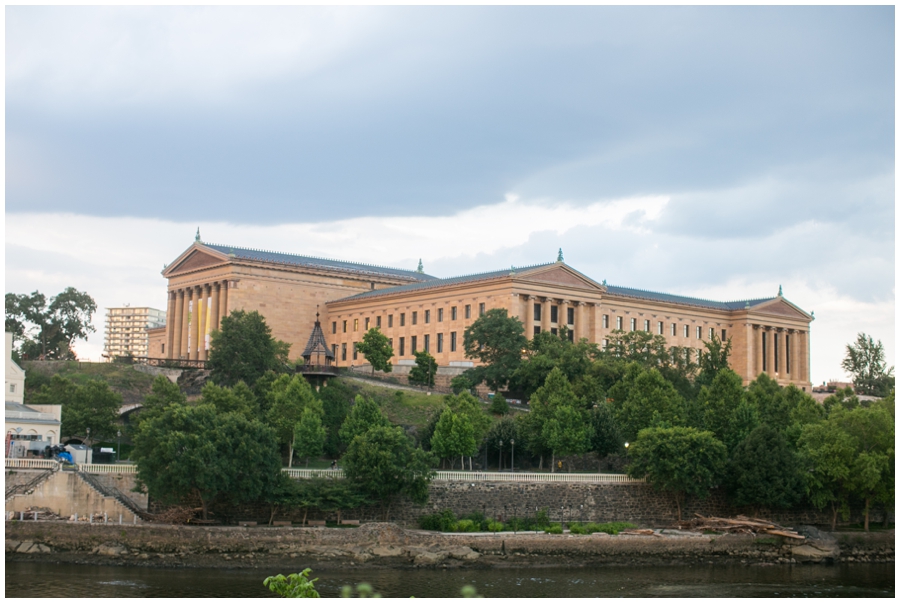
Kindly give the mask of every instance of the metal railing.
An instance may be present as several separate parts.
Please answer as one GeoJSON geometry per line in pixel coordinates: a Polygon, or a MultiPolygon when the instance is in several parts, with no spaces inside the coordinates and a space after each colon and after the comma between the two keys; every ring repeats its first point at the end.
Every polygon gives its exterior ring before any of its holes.
{"type": "Polygon", "coordinates": [[[340,371],[339,367],[331,365],[307,365],[298,365],[294,368],[296,373],[305,374],[323,374],[338,375],[340,371]]]}
{"type": "Polygon", "coordinates": [[[98,474],[133,474],[137,473],[137,466],[133,464],[77,464],[76,468],[78,472],[98,474]]]}
{"type": "Polygon", "coordinates": [[[4,466],[8,469],[57,469],[59,464],[56,460],[50,459],[31,459],[27,458],[13,459],[7,458],[4,466]]]}
{"type": "Polygon", "coordinates": [[[184,369],[188,368],[205,369],[208,367],[208,361],[202,360],[183,359],[161,358],[138,356],[127,358],[128,363],[137,364],[142,364],[164,368],[184,369]]]}
{"type": "Polygon", "coordinates": [[[296,479],[308,479],[320,477],[327,477],[341,479],[345,477],[342,469],[311,469],[289,468],[283,468],[282,472],[286,474],[291,478],[296,479]]]}
{"type": "Polygon", "coordinates": [[[97,491],[101,496],[111,497],[115,499],[135,515],[142,519],[148,519],[153,516],[148,511],[141,508],[137,503],[114,486],[107,485],[102,483],[94,476],[84,472],[79,472],[79,477],[97,491]]]}
{"type": "Polygon", "coordinates": [[[52,469],[43,470],[25,484],[11,485],[7,486],[5,493],[5,499],[7,500],[17,494],[25,494],[37,487],[41,483],[55,473],[58,468],[50,468],[52,469]]]}

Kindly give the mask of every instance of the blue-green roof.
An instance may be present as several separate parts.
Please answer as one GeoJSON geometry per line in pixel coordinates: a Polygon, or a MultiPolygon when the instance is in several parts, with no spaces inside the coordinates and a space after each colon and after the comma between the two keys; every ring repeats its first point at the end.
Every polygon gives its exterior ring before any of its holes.
{"type": "Polygon", "coordinates": [[[775,297],[739,301],[723,302],[655,292],[638,289],[607,285],[607,293],[611,295],[658,301],[730,311],[739,310],[771,301],[775,297]]]}
{"type": "Polygon", "coordinates": [[[237,247],[233,246],[202,243],[206,247],[227,255],[232,255],[237,258],[272,263],[284,264],[298,266],[309,266],[346,271],[361,274],[382,275],[426,281],[435,280],[433,276],[411,270],[406,270],[374,265],[283,253],[237,247]]]}

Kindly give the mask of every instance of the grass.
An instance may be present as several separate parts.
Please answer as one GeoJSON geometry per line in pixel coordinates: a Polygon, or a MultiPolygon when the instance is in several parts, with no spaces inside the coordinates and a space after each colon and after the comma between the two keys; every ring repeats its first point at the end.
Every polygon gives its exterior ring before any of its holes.
{"type": "Polygon", "coordinates": [[[124,404],[141,402],[149,392],[155,376],[137,371],[132,365],[116,363],[94,363],[73,361],[61,362],[22,361],[28,376],[25,388],[25,402],[29,403],[31,394],[40,390],[41,385],[49,384],[55,374],[79,384],[83,384],[91,380],[102,380],[107,382],[111,389],[122,395],[124,404]]]}
{"type": "Polygon", "coordinates": [[[443,404],[444,395],[440,394],[427,395],[427,393],[402,390],[370,384],[364,384],[357,381],[345,380],[345,384],[357,393],[371,398],[378,404],[391,422],[395,424],[420,428],[425,427],[433,413],[437,412],[443,404]]]}

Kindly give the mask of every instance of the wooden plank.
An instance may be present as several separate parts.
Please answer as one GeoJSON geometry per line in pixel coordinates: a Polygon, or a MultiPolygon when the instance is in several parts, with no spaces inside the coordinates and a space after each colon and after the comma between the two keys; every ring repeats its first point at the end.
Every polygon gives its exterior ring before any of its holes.
{"type": "Polygon", "coordinates": [[[324,520],[309,520],[307,523],[308,526],[324,526],[326,525],[326,521],[324,520]]]}

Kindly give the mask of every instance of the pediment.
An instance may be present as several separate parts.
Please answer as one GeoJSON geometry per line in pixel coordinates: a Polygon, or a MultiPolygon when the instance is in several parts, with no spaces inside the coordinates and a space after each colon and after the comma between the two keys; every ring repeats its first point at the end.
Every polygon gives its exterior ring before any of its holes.
{"type": "Polygon", "coordinates": [[[527,272],[515,280],[547,284],[566,286],[597,291],[605,291],[604,287],[587,277],[564,264],[558,264],[556,265],[527,272]]]}
{"type": "Polygon", "coordinates": [[[753,313],[761,313],[800,320],[809,321],[812,317],[795,306],[783,298],[779,298],[751,308],[753,313]]]}
{"type": "Polygon", "coordinates": [[[163,275],[168,278],[175,275],[225,263],[228,259],[217,252],[205,249],[199,246],[193,246],[180,256],[168,267],[164,270],[163,275]]]}

